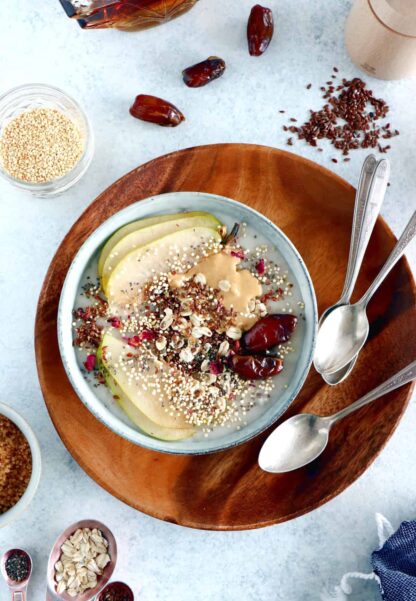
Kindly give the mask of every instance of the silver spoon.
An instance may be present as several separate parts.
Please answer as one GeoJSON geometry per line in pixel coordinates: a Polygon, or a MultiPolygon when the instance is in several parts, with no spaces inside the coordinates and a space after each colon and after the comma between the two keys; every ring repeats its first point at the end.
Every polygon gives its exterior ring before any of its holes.
{"type": "Polygon", "coordinates": [[[9,588],[12,601],[26,601],[27,595],[27,590],[32,570],[32,560],[30,556],[26,551],[19,549],[12,549],[3,554],[1,561],[1,572],[9,588]],[[28,563],[28,575],[24,580],[17,582],[9,577],[6,570],[6,565],[7,561],[12,555],[17,553],[25,557],[28,563]]]}
{"type": "Polygon", "coordinates": [[[316,370],[320,373],[331,374],[341,369],[353,360],[363,347],[367,339],[369,331],[369,324],[366,312],[366,308],[373,295],[389,273],[404,253],[406,248],[416,235],[416,212],[415,212],[406,227],[395,247],[384,265],[367,291],[357,303],[338,307],[331,312],[322,324],[319,331],[314,357],[314,363],[316,370]]]}
{"type": "Polygon", "coordinates": [[[62,532],[55,542],[49,557],[47,571],[47,582],[46,601],[71,601],[73,598],[66,592],[58,594],[56,590],[55,573],[55,565],[58,561],[62,553],[61,546],[74,532],[80,528],[88,528],[92,529],[96,528],[101,531],[108,543],[108,553],[110,557],[110,561],[104,569],[103,573],[98,579],[96,587],[87,590],[83,593],[76,596],[76,601],[90,601],[96,596],[109,581],[114,570],[117,560],[117,546],[116,541],[112,533],[105,525],[98,521],[94,520],[82,520],[71,525],[62,532]]]}
{"type": "MultiPolygon", "coordinates": [[[[390,174],[390,165],[388,160],[384,159],[378,162],[374,155],[369,155],[364,162],[361,172],[355,202],[351,239],[349,257],[344,287],[340,299],[333,305],[325,310],[320,319],[320,326],[329,314],[336,308],[343,305],[349,304],[367,247],[385,195],[390,174]]],[[[340,370],[332,374],[326,373],[321,374],[323,378],[329,385],[335,385],[343,381],[350,373],[355,365],[358,356],[340,370]]]]}
{"type": "Polygon", "coordinates": [[[285,473],[307,465],[319,456],[327,446],[330,430],[336,422],[373,401],[416,378],[416,360],[388,380],[346,408],[333,415],[323,417],[311,414],[299,414],[287,420],[277,427],[266,440],[261,449],[258,460],[260,468],[270,473],[285,473]]]}

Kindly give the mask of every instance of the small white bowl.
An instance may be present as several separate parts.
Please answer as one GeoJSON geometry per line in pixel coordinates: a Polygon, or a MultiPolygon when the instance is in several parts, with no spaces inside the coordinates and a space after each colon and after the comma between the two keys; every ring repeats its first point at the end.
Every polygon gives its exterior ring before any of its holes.
{"type": "Polygon", "coordinates": [[[19,429],[25,437],[29,444],[32,457],[32,473],[27,487],[23,495],[15,505],[3,514],[0,514],[0,528],[4,527],[18,518],[29,506],[35,495],[39,484],[41,473],[41,454],[39,445],[36,437],[32,429],[23,417],[13,409],[0,402],[0,414],[11,420],[19,429]]]}

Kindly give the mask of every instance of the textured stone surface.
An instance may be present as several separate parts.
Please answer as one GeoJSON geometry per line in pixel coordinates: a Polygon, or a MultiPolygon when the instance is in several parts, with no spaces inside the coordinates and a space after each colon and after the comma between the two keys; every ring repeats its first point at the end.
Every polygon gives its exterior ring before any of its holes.
{"type": "MultiPolygon", "coordinates": [[[[115,576],[130,583],[143,601],[240,600],[272,599],[286,601],[317,601],[326,585],[335,584],[346,570],[369,570],[369,555],[377,543],[374,513],[379,510],[397,524],[416,515],[414,492],[416,484],[413,456],[416,411],[414,400],[385,451],[365,475],[341,496],[314,513],[287,524],[247,533],[213,533],[192,531],[158,521],[133,511],[105,493],[80,470],[59,440],[45,410],[37,380],[33,348],[33,326],[37,299],[43,276],[59,242],[80,213],[99,192],[131,168],[161,154],[189,146],[223,141],[252,142],[285,148],[286,136],[279,126],[279,108],[303,120],[309,107],[320,107],[318,89],[337,64],[342,76],[351,77],[358,73],[345,54],[342,28],[350,3],[345,0],[328,4],[315,0],[270,0],[269,5],[276,10],[276,37],[267,54],[258,59],[248,57],[245,41],[245,20],[252,3],[248,0],[202,0],[191,13],[164,27],[137,34],[108,31],[83,32],[66,18],[57,0],[37,4],[27,0],[0,3],[0,92],[27,82],[45,82],[61,87],[81,101],[90,115],[96,135],[96,153],[89,173],[75,188],[55,200],[34,199],[0,180],[0,307],[2,322],[0,386],[2,401],[14,405],[31,422],[41,441],[45,468],[39,492],[27,513],[18,522],[0,531],[0,552],[14,545],[28,549],[34,556],[33,597],[40,600],[44,591],[47,554],[55,536],[69,523],[84,517],[97,517],[112,527],[120,546],[120,558],[115,576]],[[157,94],[172,101],[184,111],[188,120],[175,130],[161,129],[131,119],[127,110],[137,93],[157,94]],[[229,66],[224,78],[201,90],[189,90],[181,83],[180,69],[214,53],[225,58],[229,66]],[[309,81],[314,85],[310,92],[304,89],[309,81]]],[[[371,88],[391,104],[391,123],[403,133],[392,142],[392,182],[382,212],[397,235],[415,208],[414,183],[414,131],[416,124],[415,81],[387,82],[371,80],[371,88]]],[[[320,153],[297,143],[292,150],[334,169],[355,184],[365,152],[356,152],[348,164],[332,164],[333,151],[320,153]]],[[[354,601],[375,601],[380,597],[374,584],[357,585],[354,601]]],[[[5,595],[4,583],[0,583],[0,594],[5,595]]],[[[414,267],[416,253],[409,253],[414,267]]]]}

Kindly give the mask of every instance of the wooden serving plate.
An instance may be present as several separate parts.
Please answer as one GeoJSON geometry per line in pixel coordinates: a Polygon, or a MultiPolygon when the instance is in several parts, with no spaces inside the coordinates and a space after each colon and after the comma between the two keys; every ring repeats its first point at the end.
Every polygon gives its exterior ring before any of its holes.
{"type": "MultiPolygon", "coordinates": [[[[348,255],[354,198],[354,188],[329,171],[311,162],[287,152],[261,146],[225,144],[188,149],[159,158],[130,172],[101,194],[88,208],[72,228],[60,246],[50,266],[40,295],[36,323],[36,356],[40,382],[51,419],[68,450],[85,471],[99,484],[112,494],[137,509],[160,519],[190,527],[218,530],[234,530],[255,528],[285,521],[311,511],[336,496],[358,478],[376,458],[398,424],[410,397],[412,386],[407,385],[339,423],[333,430],[328,448],[320,458],[308,467],[286,475],[272,475],[262,472],[257,465],[258,452],[268,433],[229,451],[201,457],[163,455],[135,446],[114,434],[94,418],[79,400],[71,387],[59,358],[56,317],[61,288],[70,263],[82,243],[105,219],[133,202],[153,195],[174,191],[203,191],[234,198],[258,210],[275,222],[296,245],[306,262],[315,285],[320,312],[337,300],[342,289],[348,255]]],[[[338,387],[328,387],[313,368],[302,390],[285,417],[300,411],[327,414],[343,408],[416,358],[416,290],[407,262],[402,259],[369,305],[371,335],[350,378],[338,387]]],[[[395,238],[383,220],[378,219],[357,287],[357,296],[365,291],[395,244],[395,238]]]]}

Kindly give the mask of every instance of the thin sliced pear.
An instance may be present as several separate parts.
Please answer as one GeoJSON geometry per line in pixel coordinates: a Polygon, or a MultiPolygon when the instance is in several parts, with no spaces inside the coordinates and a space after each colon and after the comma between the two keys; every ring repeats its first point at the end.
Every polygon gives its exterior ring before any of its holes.
{"type": "Polygon", "coordinates": [[[222,225],[215,216],[207,213],[194,216],[191,214],[179,214],[175,219],[138,229],[126,235],[113,246],[102,267],[101,276],[102,287],[105,293],[108,280],[118,263],[130,252],[142,246],[146,245],[172,233],[188,228],[201,227],[217,228],[222,225]]]}
{"type": "Polygon", "coordinates": [[[101,252],[98,263],[98,273],[101,279],[102,276],[104,264],[109,255],[114,247],[121,239],[135,231],[141,229],[161,223],[177,219],[181,216],[188,215],[186,216],[195,217],[207,215],[209,213],[199,212],[188,212],[190,213],[185,213],[161,215],[142,219],[132,222],[118,229],[106,242],[101,252]]]}
{"type": "MultiPolygon", "coordinates": [[[[129,379],[126,372],[115,366],[122,364],[127,354],[131,352],[131,348],[121,340],[108,333],[104,337],[98,355],[99,360],[113,379],[122,392],[125,398],[130,403],[123,403],[127,406],[126,413],[137,423],[141,412],[147,421],[142,420],[140,427],[145,430],[151,426],[153,432],[159,431],[159,437],[169,434],[173,436],[187,438],[193,435],[195,431],[183,416],[173,416],[168,413],[156,397],[152,395],[150,391],[145,389],[140,381],[129,379]],[[163,431],[167,429],[173,430],[169,433],[163,431]],[[132,411],[132,406],[139,411],[132,411]],[[152,422],[149,426],[148,421],[152,422]]],[[[158,361],[157,367],[162,370],[164,365],[158,361]]]]}
{"type": "Polygon", "coordinates": [[[127,397],[107,370],[103,367],[107,384],[113,395],[117,397],[117,402],[133,423],[141,430],[145,433],[157,439],[171,442],[188,439],[193,436],[194,431],[189,429],[169,428],[164,428],[153,422],[142,413],[127,397]]]}
{"type": "Polygon", "coordinates": [[[150,281],[154,276],[163,273],[169,273],[173,270],[177,270],[177,262],[193,262],[191,254],[198,254],[198,249],[202,250],[203,246],[221,242],[221,236],[217,230],[203,227],[196,227],[182,230],[169,235],[129,253],[119,262],[109,278],[106,289],[106,293],[110,307],[115,311],[128,309],[127,305],[131,306],[141,302],[141,295],[144,285],[150,281]]]}

